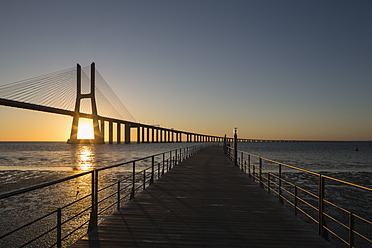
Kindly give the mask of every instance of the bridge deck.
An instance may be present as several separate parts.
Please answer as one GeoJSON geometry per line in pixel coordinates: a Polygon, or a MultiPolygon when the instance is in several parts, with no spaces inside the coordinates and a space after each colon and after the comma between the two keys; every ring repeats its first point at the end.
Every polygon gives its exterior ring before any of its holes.
{"type": "Polygon", "coordinates": [[[140,193],[124,207],[106,220],[95,230],[78,241],[74,247],[129,247],[134,246],[157,247],[333,247],[326,241],[318,236],[315,230],[289,212],[289,210],[279,204],[277,200],[270,196],[247,176],[234,167],[223,153],[221,148],[211,147],[203,150],[179,165],[146,190],[140,193]]]}

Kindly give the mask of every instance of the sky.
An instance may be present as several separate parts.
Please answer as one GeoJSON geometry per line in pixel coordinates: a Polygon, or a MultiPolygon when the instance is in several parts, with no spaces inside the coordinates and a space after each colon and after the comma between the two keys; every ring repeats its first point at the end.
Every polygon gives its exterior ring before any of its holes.
{"type": "MultiPolygon", "coordinates": [[[[372,1],[319,0],[303,1],[292,0],[234,1],[205,0],[149,1],[56,1],[44,0],[22,1],[2,0],[0,10],[0,85],[10,83],[76,66],[76,62],[86,67],[93,61],[107,82],[138,122],[146,123],[206,134],[222,136],[226,134],[232,136],[234,127],[238,128],[239,137],[261,139],[335,140],[372,140],[372,1]]],[[[0,141],[18,140],[68,140],[72,118],[0,106],[0,141]]]]}

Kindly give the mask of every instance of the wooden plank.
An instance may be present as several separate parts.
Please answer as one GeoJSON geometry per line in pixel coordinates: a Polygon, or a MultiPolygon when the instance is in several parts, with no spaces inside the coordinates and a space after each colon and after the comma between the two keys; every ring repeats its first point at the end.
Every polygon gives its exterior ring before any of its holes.
{"type": "Polygon", "coordinates": [[[201,151],[176,167],[155,183],[139,194],[119,211],[109,217],[93,231],[77,242],[73,247],[130,247],[134,246],[153,247],[333,247],[330,243],[319,237],[315,231],[300,219],[296,217],[263,190],[246,175],[233,165],[223,153],[221,147],[210,147],[201,151]]]}

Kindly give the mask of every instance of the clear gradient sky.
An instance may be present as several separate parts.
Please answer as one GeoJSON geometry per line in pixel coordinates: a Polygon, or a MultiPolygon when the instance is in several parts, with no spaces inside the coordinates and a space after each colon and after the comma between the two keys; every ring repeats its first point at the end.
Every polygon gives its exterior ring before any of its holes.
{"type": "MultiPolygon", "coordinates": [[[[214,135],[232,135],[233,127],[238,127],[241,138],[281,139],[348,140],[372,140],[372,1],[315,0],[307,1],[288,0],[238,1],[195,1],[191,0],[177,1],[49,1],[24,1],[2,0],[0,6],[0,85],[72,67],[79,63],[84,66],[94,62],[102,75],[137,121],[214,135]]],[[[0,140],[67,140],[72,118],[0,106],[0,140]]]]}

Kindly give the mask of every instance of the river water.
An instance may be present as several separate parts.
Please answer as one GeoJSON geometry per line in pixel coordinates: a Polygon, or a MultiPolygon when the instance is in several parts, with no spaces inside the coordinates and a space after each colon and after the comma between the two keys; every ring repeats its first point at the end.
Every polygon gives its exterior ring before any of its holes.
{"type": "MultiPolygon", "coordinates": [[[[0,142],[0,193],[11,191],[95,169],[175,149],[183,148],[195,144],[187,143],[132,144],[94,145],[70,145],[60,142],[0,142]]],[[[238,149],[266,158],[368,187],[372,188],[372,151],[371,142],[303,142],[299,143],[238,143],[238,149]]],[[[0,235],[25,222],[63,205],[85,193],[89,194],[91,177],[87,175],[84,179],[58,185],[47,190],[39,190],[26,195],[0,201],[0,212],[3,222],[0,226],[0,235]]],[[[326,193],[330,200],[335,200],[344,208],[351,206],[353,211],[358,211],[365,218],[371,220],[372,212],[372,194],[352,188],[327,182],[326,193]]],[[[283,169],[283,178],[294,180],[301,186],[317,194],[318,180],[306,174],[283,169]]],[[[104,182],[109,183],[120,176],[128,175],[131,170],[130,164],[104,175],[104,182]]],[[[47,238],[30,246],[46,246],[54,238],[47,238]]],[[[10,243],[19,244],[13,240],[1,243],[0,247],[10,247],[10,243]]],[[[264,163],[264,169],[275,171],[275,167],[264,163]]],[[[24,230],[18,236],[26,235],[31,230],[24,230]]],[[[49,227],[49,223],[42,223],[40,228],[49,227]]],[[[372,231],[372,226],[362,227],[363,232],[366,228],[372,231]]],[[[54,219],[45,221],[55,223],[54,219]]],[[[143,169],[150,164],[143,164],[143,169]]],[[[78,210],[67,210],[72,213],[78,210]]],[[[316,201],[309,199],[311,201],[316,205],[316,201]]],[[[161,162],[159,157],[156,163],[161,162]]],[[[77,232],[77,236],[83,234],[77,232]]],[[[360,247],[364,247],[363,241],[360,247]]],[[[83,219],[89,218],[86,215],[83,219]]],[[[346,219],[340,214],[341,218],[346,219]]]]}

